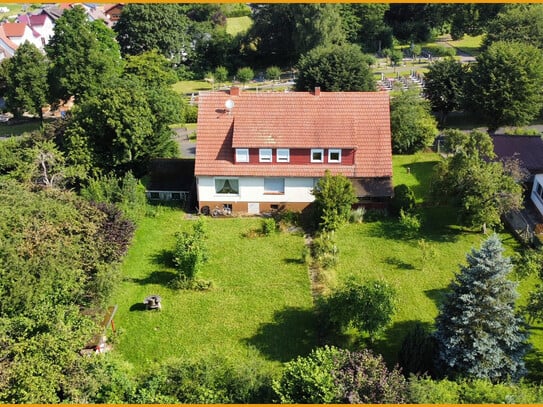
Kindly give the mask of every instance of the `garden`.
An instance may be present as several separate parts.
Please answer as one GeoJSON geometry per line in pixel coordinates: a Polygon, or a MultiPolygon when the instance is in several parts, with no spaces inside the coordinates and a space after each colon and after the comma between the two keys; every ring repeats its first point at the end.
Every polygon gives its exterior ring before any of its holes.
{"type": "MultiPolygon", "coordinates": [[[[312,298],[308,267],[303,258],[305,244],[303,233],[297,228],[265,235],[257,232],[263,219],[250,217],[205,218],[208,235],[209,261],[202,266],[201,277],[212,282],[212,288],[204,291],[174,289],[172,285],[176,272],[172,259],[176,233],[190,230],[197,217],[169,207],[156,207],[153,216],[142,219],[122,268],[124,279],[113,298],[118,303],[116,349],[138,369],[173,358],[197,360],[220,356],[240,365],[257,361],[272,372],[278,372],[282,362],[286,362],[300,355],[305,356],[315,347],[322,344],[312,298]],[[150,294],[159,294],[163,300],[163,311],[144,311],[142,301],[150,294]]],[[[364,281],[370,279],[385,280],[397,293],[396,311],[391,324],[371,345],[377,353],[381,353],[389,365],[397,363],[402,340],[418,321],[429,328],[438,314],[438,306],[450,282],[472,248],[479,248],[486,235],[457,226],[455,212],[449,207],[427,205],[428,185],[432,169],[440,157],[432,152],[394,157],[394,184],[407,184],[416,194],[421,227],[414,233],[405,234],[395,219],[366,213],[362,222],[346,224],[336,232],[339,261],[327,283],[331,288],[342,285],[349,279],[364,281]]],[[[333,338],[337,346],[356,347],[364,346],[356,334],[347,332],[342,336],[333,338]]],[[[500,237],[509,256],[520,248],[509,233],[501,233],[500,237]]],[[[525,277],[520,283],[521,304],[536,282],[536,277],[525,277]]],[[[531,339],[536,351],[543,349],[543,338],[538,327],[533,327],[531,339]]]]}

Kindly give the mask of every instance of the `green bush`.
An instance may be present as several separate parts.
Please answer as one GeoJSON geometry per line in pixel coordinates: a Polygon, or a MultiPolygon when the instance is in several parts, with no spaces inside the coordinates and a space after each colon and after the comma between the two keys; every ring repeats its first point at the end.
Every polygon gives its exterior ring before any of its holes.
{"type": "Polygon", "coordinates": [[[184,111],[185,123],[197,123],[198,109],[196,105],[193,105],[187,104],[184,111]]]}
{"type": "Polygon", "coordinates": [[[408,213],[413,211],[415,207],[415,197],[414,193],[411,188],[404,184],[400,184],[402,185],[397,185],[394,189],[394,195],[390,203],[389,208],[392,214],[396,216],[400,215],[401,210],[408,213]]]}
{"type": "Polygon", "coordinates": [[[269,236],[276,232],[278,227],[276,220],[273,218],[264,218],[266,219],[262,219],[261,226],[261,233],[265,236],[269,236]]]}
{"type": "Polygon", "coordinates": [[[173,261],[175,266],[179,273],[180,287],[186,284],[190,285],[192,281],[196,280],[197,275],[201,267],[208,259],[207,249],[205,245],[205,240],[207,236],[204,223],[203,218],[199,218],[197,222],[193,225],[193,229],[192,233],[180,232],[176,234],[176,242],[174,250],[173,261]]]}
{"type": "Polygon", "coordinates": [[[419,216],[415,214],[411,214],[407,213],[400,209],[400,216],[399,225],[401,229],[406,237],[411,238],[415,236],[419,231],[421,227],[421,222],[419,216]]]}
{"type": "Polygon", "coordinates": [[[542,134],[541,132],[536,129],[532,129],[523,127],[515,127],[513,128],[506,128],[504,132],[505,135],[515,136],[519,135],[522,136],[541,136],[542,134]]]}
{"type": "Polygon", "coordinates": [[[409,331],[402,342],[398,357],[398,361],[404,375],[415,374],[428,374],[432,375],[434,370],[433,363],[436,349],[434,340],[430,332],[426,329],[422,323],[417,322],[413,328],[409,331]]]}
{"type": "Polygon", "coordinates": [[[339,255],[339,251],[335,239],[334,232],[324,232],[317,235],[313,240],[311,247],[311,255],[315,262],[322,268],[327,269],[334,267],[338,263],[339,255]]]}

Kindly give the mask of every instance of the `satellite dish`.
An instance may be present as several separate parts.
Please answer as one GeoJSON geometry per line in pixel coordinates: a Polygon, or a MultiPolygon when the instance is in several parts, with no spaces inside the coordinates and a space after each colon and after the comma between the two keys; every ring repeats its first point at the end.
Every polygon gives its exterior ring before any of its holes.
{"type": "Polygon", "coordinates": [[[225,107],[229,110],[231,110],[234,106],[235,105],[233,100],[229,99],[225,101],[225,107]]]}

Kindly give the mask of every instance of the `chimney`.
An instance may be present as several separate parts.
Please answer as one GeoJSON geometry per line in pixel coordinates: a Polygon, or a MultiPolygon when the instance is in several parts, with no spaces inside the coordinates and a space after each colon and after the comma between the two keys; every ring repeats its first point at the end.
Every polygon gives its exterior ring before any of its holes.
{"type": "Polygon", "coordinates": [[[240,96],[241,90],[239,87],[234,87],[233,85],[230,90],[230,95],[233,96],[240,96]]]}
{"type": "Polygon", "coordinates": [[[315,87],[314,90],[314,95],[316,96],[320,96],[320,87],[315,87]]]}

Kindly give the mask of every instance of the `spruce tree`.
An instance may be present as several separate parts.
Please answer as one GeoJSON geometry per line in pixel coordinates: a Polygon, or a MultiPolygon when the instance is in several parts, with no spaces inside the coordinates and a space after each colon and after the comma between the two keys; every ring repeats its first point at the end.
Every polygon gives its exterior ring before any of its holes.
{"type": "Polygon", "coordinates": [[[474,249],[467,256],[467,266],[461,267],[461,271],[450,285],[450,291],[445,300],[436,321],[436,336],[438,348],[438,363],[445,373],[452,377],[485,378],[497,382],[509,379],[517,380],[525,374],[524,355],[528,349],[527,334],[523,320],[515,311],[515,301],[518,296],[515,283],[508,280],[507,276],[512,269],[511,259],[502,256],[504,249],[496,234],[484,241],[479,251],[474,249]]]}

